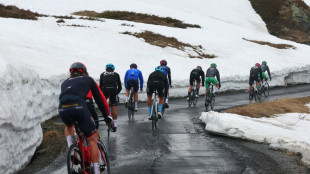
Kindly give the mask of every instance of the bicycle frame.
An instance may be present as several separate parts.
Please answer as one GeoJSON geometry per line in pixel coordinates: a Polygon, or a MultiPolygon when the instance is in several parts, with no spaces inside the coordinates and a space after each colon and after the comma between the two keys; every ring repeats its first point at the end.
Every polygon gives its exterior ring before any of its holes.
{"type": "Polygon", "coordinates": [[[157,95],[157,91],[155,90],[153,94],[154,95],[152,105],[152,109],[151,113],[152,119],[152,129],[154,132],[157,128],[158,116],[158,102],[157,95]]]}

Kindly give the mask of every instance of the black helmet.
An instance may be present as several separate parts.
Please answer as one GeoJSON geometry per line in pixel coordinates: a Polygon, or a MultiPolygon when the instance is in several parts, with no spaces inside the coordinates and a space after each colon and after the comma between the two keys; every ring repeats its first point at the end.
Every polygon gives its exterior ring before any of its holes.
{"type": "Polygon", "coordinates": [[[70,67],[69,71],[72,73],[74,71],[82,72],[83,73],[87,73],[87,69],[85,65],[84,64],[79,62],[74,62],[76,63],[73,63],[70,67]]]}
{"type": "Polygon", "coordinates": [[[134,68],[137,69],[137,65],[134,63],[133,62],[130,66],[130,68],[134,68]]]}
{"type": "Polygon", "coordinates": [[[197,69],[202,70],[202,67],[201,66],[197,66],[197,69]]]}
{"type": "Polygon", "coordinates": [[[163,66],[167,66],[167,61],[165,60],[161,60],[160,63],[161,67],[163,64],[163,66]]]}

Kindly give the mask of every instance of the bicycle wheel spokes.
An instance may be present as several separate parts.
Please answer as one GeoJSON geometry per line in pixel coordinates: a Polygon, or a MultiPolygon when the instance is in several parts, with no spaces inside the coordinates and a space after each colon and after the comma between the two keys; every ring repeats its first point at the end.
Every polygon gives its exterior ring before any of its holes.
{"type": "Polygon", "coordinates": [[[74,144],[70,146],[67,156],[67,164],[68,174],[75,174],[82,173],[83,171],[83,159],[82,152],[81,152],[79,147],[75,144],[74,144]]]}

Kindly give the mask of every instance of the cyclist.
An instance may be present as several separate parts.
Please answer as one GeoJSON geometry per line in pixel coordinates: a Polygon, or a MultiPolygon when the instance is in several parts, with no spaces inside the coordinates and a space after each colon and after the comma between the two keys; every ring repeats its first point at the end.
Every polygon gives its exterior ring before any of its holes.
{"type": "Polygon", "coordinates": [[[209,68],[207,69],[205,83],[206,92],[205,90],[205,97],[207,94],[209,89],[210,83],[214,84],[216,87],[213,91],[214,94],[221,86],[220,78],[220,74],[217,68],[216,69],[217,65],[215,63],[211,63],[209,68]]]}
{"type": "Polygon", "coordinates": [[[152,99],[152,95],[155,90],[157,90],[159,98],[158,113],[158,118],[160,119],[162,116],[162,109],[164,102],[164,94],[167,92],[168,88],[167,89],[168,83],[167,76],[165,75],[161,66],[159,66],[155,68],[155,71],[150,74],[147,83],[147,97],[148,113],[148,117],[151,121],[152,99]]]}
{"type": "Polygon", "coordinates": [[[265,73],[267,70],[268,74],[270,81],[272,79],[271,76],[269,68],[269,66],[268,66],[266,61],[262,61],[261,67],[262,71],[263,78],[266,82],[267,81],[267,77],[265,73]]]}
{"type": "Polygon", "coordinates": [[[129,93],[130,88],[133,87],[135,93],[134,94],[135,107],[135,111],[138,111],[138,106],[137,104],[138,98],[139,80],[140,82],[140,92],[142,92],[143,88],[143,76],[141,71],[137,69],[137,65],[134,63],[133,62],[130,66],[130,69],[128,70],[127,71],[124,78],[124,82],[126,90],[126,96],[125,101],[126,99],[125,107],[127,108],[128,99],[129,93]]]}
{"type": "MultiPolygon", "coordinates": [[[[192,70],[190,74],[190,86],[188,90],[188,94],[187,100],[188,102],[192,88],[194,80],[198,81],[197,82],[197,87],[195,93],[196,91],[196,97],[199,97],[199,92],[201,79],[204,80],[205,78],[204,71],[203,71],[201,66],[198,66],[192,70]]],[[[204,82],[202,82],[202,87],[204,87],[204,82]]]]}
{"type": "Polygon", "coordinates": [[[110,63],[106,65],[106,72],[103,72],[100,76],[100,87],[103,93],[106,97],[107,98],[109,98],[112,111],[112,114],[114,125],[112,128],[112,130],[114,133],[117,129],[117,106],[116,108],[117,101],[116,97],[120,92],[122,89],[120,77],[118,73],[114,72],[115,68],[116,67],[112,64],[110,63]]]}
{"type": "Polygon", "coordinates": [[[168,102],[169,92],[169,85],[172,89],[171,73],[171,70],[170,69],[167,65],[167,61],[165,60],[161,60],[160,63],[160,65],[164,71],[164,72],[166,75],[169,81],[168,82],[168,89],[166,94],[165,95],[165,101],[166,99],[165,103],[165,107],[168,108],[169,108],[168,102]]]}
{"type": "Polygon", "coordinates": [[[99,157],[99,152],[97,144],[97,140],[99,137],[98,133],[96,129],[94,121],[87,107],[85,102],[87,94],[91,90],[95,100],[107,123],[113,125],[113,121],[111,117],[108,116],[107,107],[104,103],[105,99],[99,88],[91,77],[84,75],[87,69],[81,62],[76,62],[71,65],[70,69],[70,77],[62,83],[61,88],[61,93],[59,97],[59,114],[62,120],[65,124],[65,134],[69,148],[73,144],[74,126],[75,121],[77,121],[82,131],[85,135],[88,143],[90,147],[91,160],[93,164],[95,174],[100,174],[99,157]]]}
{"type": "Polygon", "coordinates": [[[256,82],[256,86],[260,87],[260,78],[258,77],[263,77],[262,72],[262,70],[259,63],[256,63],[254,67],[251,68],[250,72],[249,83],[250,99],[252,99],[253,95],[252,86],[254,82],[255,80],[256,82]]]}

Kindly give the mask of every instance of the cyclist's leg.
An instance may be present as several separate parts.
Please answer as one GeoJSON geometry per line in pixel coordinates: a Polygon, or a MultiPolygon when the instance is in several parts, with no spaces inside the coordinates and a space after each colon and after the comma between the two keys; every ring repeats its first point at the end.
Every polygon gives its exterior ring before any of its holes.
{"type": "Polygon", "coordinates": [[[210,84],[210,78],[209,77],[205,79],[205,90],[206,88],[205,92],[205,96],[207,96],[208,91],[210,84]]]}
{"type": "Polygon", "coordinates": [[[65,134],[68,146],[69,148],[73,143],[74,139],[73,134],[74,136],[74,131],[75,115],[74,110],[75,112],[75,106],[67,107],[62,107],[65,105],[59,105],[59,114],[61,119],[65,125],[65,127],[64,134],[65,134]]]}
{"type": "Polygon", "coordinates": [[[135,109],[136,111],[138,107],[138,94],[139,84],[138,80],[134,80],[136,81],[133,81],[134,95],[135,109]]]}
{"type": "Polygon", "coordinates": [[[154,90],[153,89],[151,86],[147,86],[147,92],[146,90],[147,94],[147,99],[148,113],[148,117],[151,118],[152,106],[152,95],[154,90]]]}
{"type": "Polygon", "coordinates": [[[117,123],[117,115],[118,117],[116,102],[116,95],[112,95],[109,97],[112,111],[112,115],[114,124],[113,127],[113,131],[116,131],[117,123]]]}
{"type": "Polygon", "coordinates": [[[214,77],[210,79],[211,83],[215,86],[217,87],[213,89],[213,93],[215,93],[219,88],[219,81],[214,77]]]}
{"type": "Polygon", "coordinates": [[[252,86],[254,82],[254,76],[251,76],[250,74],[249,81],[249,92],[252,97],[253,95],[253,88],[252,90],[253,86],[252,86]]]}

